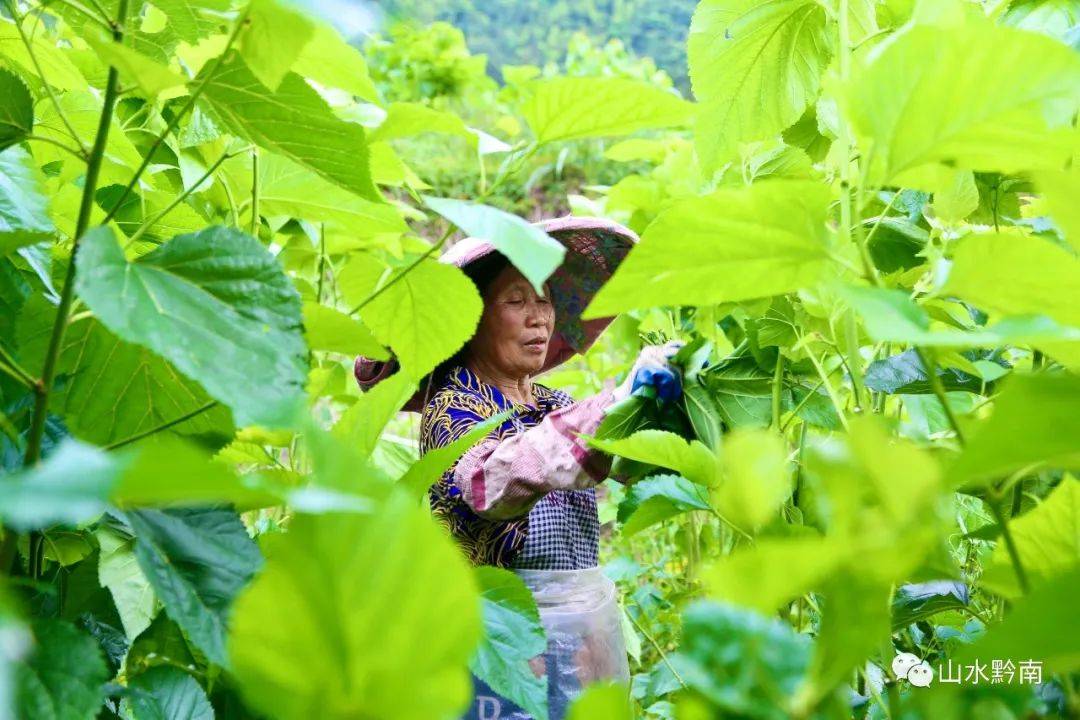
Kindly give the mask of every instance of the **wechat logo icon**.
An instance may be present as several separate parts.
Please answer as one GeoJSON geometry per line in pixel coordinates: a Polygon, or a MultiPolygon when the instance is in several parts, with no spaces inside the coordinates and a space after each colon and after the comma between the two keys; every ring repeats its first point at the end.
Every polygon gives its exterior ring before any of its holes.
{"type": "Polygon", "coordinates": [[[915,655],[911,653],[898,653],[892,662],[891,668],[897,679],[905,679],[912,685],[916,687],[928,687],[934,679],[934,673],[929,664],[921,660],[915,655]]]}

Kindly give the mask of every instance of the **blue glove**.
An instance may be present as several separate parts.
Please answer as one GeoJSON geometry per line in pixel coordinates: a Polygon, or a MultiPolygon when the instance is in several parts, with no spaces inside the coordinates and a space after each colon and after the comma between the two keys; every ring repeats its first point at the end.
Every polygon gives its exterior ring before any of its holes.
{"type": "Polygon", "coordinates": [[[657,368],[653,367],[644,367],[639,369],[633,379],[631,394],[643,386],[650,386],[655,387],[658,399],[666,402],[678,399],[682,393],[682,384],[680,374],[670,366],[657,368]]]}
{"type": "Polygon", "coordinates": [[[643,348],[627,377],[622,384],[615,389],[613,400],[618,403],[642,386],[650,386],[656,389],[657,397],[666,402],[679,398],[682,393],[682,380],[679,371],[670,364],[670,360],[684,344],[679,341],[673,341],[661,346],[651,346],[643,348]]]}

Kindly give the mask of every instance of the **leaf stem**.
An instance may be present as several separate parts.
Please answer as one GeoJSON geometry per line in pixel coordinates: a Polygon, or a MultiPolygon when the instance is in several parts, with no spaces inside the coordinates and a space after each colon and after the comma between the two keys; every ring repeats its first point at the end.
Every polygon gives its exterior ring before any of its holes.
{"type": "Polygon", "coordinates": [[[807,355],[822,381],[844,429],[848,430],[848,424],[842,404],[834,389],[828,379],[829,375],[821,364],[816,355],[808,347],[805,348],[807,355]]]}
{"type": "Polygon", "coordinates": [[[21,382],[31,389],[37,388],[38,380],[22,367],[12,355],[7,350],[0,342],[0,360],[5,368],[13,377],[21,382]]]}
{"type": "Polygon", "coordinates": [[[450,224],[439,240],[411,263],[403,270],[392,278],[384,285],[373,292],[349,312],[349,316],[357,313],[413,270],[426,259],[437,252],[441,248],[452,233],[455,228],[454,224],[450,224]]]}
{"type": "Polygon", "coordinates": [[[1029,581],[1021,560],[1017,546],[1008,522],[1008,519],[1002,507],[1002,502],[1001,498],[994,496],[988,499],[988,504],[1001,530],[1008,554],[1022,592],[1026,595],[1030,589],[1029,581]]]}
{"type": "Polygon", "coordinates": [[[150,429],[124,439],[116,441],[104,447],[107,450],[114,450],[136,442],[145,438],[176,426],[212,409],[218,405],[218,401],[211,401],[185,414],[154,427],[150,429]]]}
{"type": "MultiPolygon", "coordinates": [[[[47,415],[48,398],[54,379],[62,341],[73,299],[79,242],[88,227],[93,206],[93,202],[117,96],[118,74],[117,69],[111,66],[109,70],[103,104],[94,144],[88,159],[87,173],[84,179],[82,196],[65,280],[45,357],[40,383],[36,390],[36,397],[28,435],[24,466],[31,466],[39,460],[47,415]]],[[[118,18],[126,17],[129,0],[119,0],[118,18]]],[[[119,25],[113,33],[114,40],[122,40],[123,28],[119,25]]]]}
{"type": "Polygon", "coordinates": [[[87,159],[85,153],[61,142],[45,136],[31,134],[25,138],[30,142],[41,142],[55,146],[73,155],[77,158],[85,163],[87,159]]]}
{"type": "Polygon", "coordinates": [[[109,222],[131,193],[143,173],[151,163],[155,153],[169,135],[173,133],[181,120],[192,108],[218,70],[224,58],[228,53],[238,37],[240,31],[247,21],[248,9],[245,9],[239,17],[220,55],[213,60],[211,67],[207,69],[203,78],[191,93],[186,103],[171,118],[165,128],[157,137],[145,153],[142,161],[129,182],[102,222],[103,225],[109,222]]]}
{"type": "Polygon", "coordinates": [[[259,217],[260,209],[259,204],[260,200],[259,189],[259,154],[257,148],[252,148],[252,175],[251,198],[251,210],[250,235],[256,238],[258,237],[257,233],[259,222],[259,217]]]}
{"type": "Polygon", "coordinates": [[[22,18],[17,11],[15,0],[5,0],[13,19],[18,33],[44,89],[58,116],[72,138],[81,150],[81,155],[85,161],[87,155],[85,147],[80,137],[67,117],[43,71],[32,44],[31,40],[26,34],[22,26],[22,18]]]}
{"type": "Polygon", "coordinates": [[[125,249],[129,247],[151,227],[167,215],[200,187],[216,170],[225,161],[246,151],[242,150],[237,152],[225,153],[196,181],[186,190],[175,198],[169,205],[143,222],[131,236],[126,244],[125,249]]]}
{"type": "Polygon", "coordinates": [[[778,348],[776,364],[774,371],[774,376],[772,382],[772,394],[771,401],[772,413],[771,428],[779,428],[781,421],[781,398],[783,387],[783,382],[785,359],[784,355],[778,348]]]}
{"type": "Polygon", "coordinates": [[[916,352],[927,374],[931,389],[941,405],[948,421],[956,436],[958,441],[961,445],[965,444],[965,439],[954,414],[947,401],[947,396],[940,378],[937,373],[937,365],[933,356],[933,351],[922,347],[914,347],[916,352]]]}
{"type": "Polygon", "coordinates": [[[630,620],[634,627],[646,637],[660,655],[662,660],[682,687],[687,690],[688,686],[671,663],[664,651],[652,635],[641,626],[631,613],[626,612],[626,617],[630,620]]]}
{"type": "MultiPolygon", "coordinates": [[[[114,31],[115,27],[101,6],[97,4],[97,9],[101,14],[100,16],[96,15],[82,5],[72,0],[56,0],[54,1],[67,6],[94,22],[110,33],[114,31]]],[[[48,7],[46,3],[41,7],[48,7]]]]}

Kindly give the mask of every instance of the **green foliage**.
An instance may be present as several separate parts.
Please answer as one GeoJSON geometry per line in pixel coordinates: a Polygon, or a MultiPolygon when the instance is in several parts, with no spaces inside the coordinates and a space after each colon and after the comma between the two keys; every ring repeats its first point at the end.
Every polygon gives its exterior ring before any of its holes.
{"type": "Polygon", "coordinates": [[[536,677],[528,661],[544,652],[547,646],[544,630],[533,598],[524,582],[511,572],[491,567],[479,567],[475,573],[480,587],[485,634],[470,664],[470,670],[502,696],[512,699],[535,718],[542,719],[548,717],[547,677],[536,677]]]}
{"type": "Polygon", "coordinates": [[[451,716],[465,705],[470,685],[465,665],[480,635],[480,615],[474,578],[452,543],[413,502],[400,497],[370,516],[336,514],[322,517],[298,516],[287,534],[275,537],[267,548],[268,564],[237,602],[229,648],[234,670],[251,705],[273,718],[344,718],[362,715],[408,718],[451,716]],[[426,679],[421,688],[415,680],[419,677],[426,679]],[[324,582],[333,575],[338,582],[324,582]]]}
{"type": "Polygon", "coordinates": [[[774,0],[762,3],[751,0],[704,0],[695,11],[688,42],[690,72],[696,98],[703,104],[695,134],[699,154],[706,170],[716,170],[734,156],[739,143],[766,139],[793,124],[817,94],[821,75],[830,55],[826,35],[826,8],[812,0],[774,0]]]}
{"type": "Polygon", "coordinates": [[[35,646],[29,660],[16,667],[16,706],[19,717],[53,719],[89,720],[97,715],[103,696],[107,670],[101,651],[94,639],[68,622],[56,619],[42,619],[32,625],[35,646]]]}
{"type": "Polygon", "coordinates": [[[587,309],[592,317],[619,316],[590,351],[542,379],[583,398],[629,370],[641,344],[678,340],[683,397],[665,402],[647,385],[612,407],[588,443],[615,457],[599,501],[603,569],[618,583],[633,683],[585,690],[568,717],[1064,717],[1076,714],[1078,519],[1080,318],[1077,314],[1077,12],[1061,2],[703,0],[694,16],[689,45],[696,104],[671,89],[686,86],[679,61],[691,7],[681,2],[395,4],[416,17],[358,49],[291,0],[51,3],[23,0],[0,17],[0,556],[0,717],[177,717],[459,718],[469,700],[471,672],[539,718],[547,715],[545,681],[533,672],[546,640],[528,589],[506,569],[471,568],[421,505],[427,488],[506,416],[489,419],[450,445],[418,458],[415,419],[398,411],[475,332],[483,306],[470,280],[436,256],[460,234],[488,238],[538,286],[561,262],[564,250],[528,222],[568,211],[622,221],[644,236],[587,309]],[[1045,662],[1043,685],[915,688],[890,667],[896,652],[911,652],[936,668],[978,658],[1045,662]],[[352,382],[354,355],[399,362],[396,374],[363,393],[352,382]]]}
{"type": "Polygon", "coordinates": [[[79,294],[111,330],[129,341],[144,345],[164,356],[231,408],[240,421],[282,426],[290,421],[301,396],[303,341],[300,334],[300,309],[297,295],[272,256],[255,240],[228,228],[212,228],[192,234],[180,236],[134,262],[128,262],[111,231],[104,229],[92,231],[81,244],[79,259],[82,269],[77,279],[79,294]]]}
{"type": "Polygon", "coordinates": [[[129,686],[132,693],[131,706],[136,720],[213,720],[214,715],[213,709],[203,690],[195,679],[180,669],[168,667],[158,667],[149,670],[133,678],[129,686]]]}
{"type": "Polygon", "coordinates": [[[19,247],[45,240],[56,231],[47,213],[47,201],[41,190],[41,177],[26,151],[17,146],[0,151],[0,255],[6,255],[19,247]]]}

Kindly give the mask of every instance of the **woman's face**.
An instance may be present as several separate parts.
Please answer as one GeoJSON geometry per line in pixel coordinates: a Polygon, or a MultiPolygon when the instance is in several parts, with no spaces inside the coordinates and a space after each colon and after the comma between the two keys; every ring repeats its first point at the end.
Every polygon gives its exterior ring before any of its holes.
{"type": "Polygon", "coordinates": [[[484,309],[477,332],[469,346],[472,356],[478,361],[509,377],[517,379],[538,373],[543,365],[554,326],[554,309],[547,294],[539,295],[525,277],[514,266],[508,266],[492,282],[484,298],[484,309]]]}

